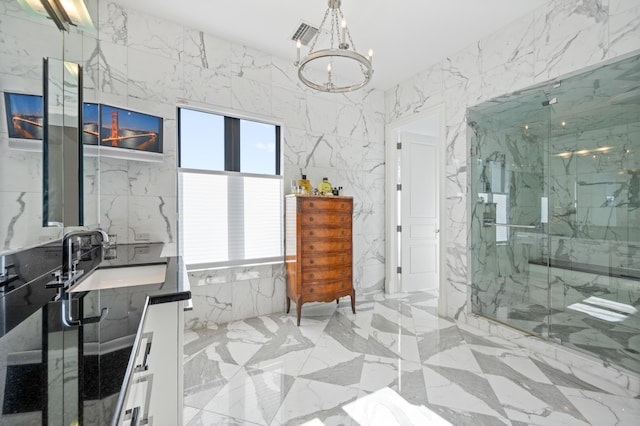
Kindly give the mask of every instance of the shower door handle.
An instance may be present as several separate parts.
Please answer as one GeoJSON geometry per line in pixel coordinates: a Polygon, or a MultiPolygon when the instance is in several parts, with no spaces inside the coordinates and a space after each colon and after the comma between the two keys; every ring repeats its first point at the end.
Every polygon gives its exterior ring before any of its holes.
{"type": "Polygon", "coordinates": [[[531,229],[539,229],[539,225],[520,225],[512,224],[494,223],[490,223],[487,222],[483,223],[484,228],[485,227],[489,227],[494,226],[492,227],[503,226],[512,228],[531,229]]]}

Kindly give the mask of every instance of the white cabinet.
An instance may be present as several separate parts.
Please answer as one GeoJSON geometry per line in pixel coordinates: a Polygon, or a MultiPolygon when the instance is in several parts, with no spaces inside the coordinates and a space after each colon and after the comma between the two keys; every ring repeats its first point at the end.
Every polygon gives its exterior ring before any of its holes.
{"type": "Polygon", "coordinates": [[[182,424],[183,387],[182,383],[183,377],[183,313],[186,300],[155,303],[153,298],[148,299],[127,371],[126,381],[120,396],[122,404],[118,403],[119,413],[112,424],[128,426],[161,424],[182,424]]]}

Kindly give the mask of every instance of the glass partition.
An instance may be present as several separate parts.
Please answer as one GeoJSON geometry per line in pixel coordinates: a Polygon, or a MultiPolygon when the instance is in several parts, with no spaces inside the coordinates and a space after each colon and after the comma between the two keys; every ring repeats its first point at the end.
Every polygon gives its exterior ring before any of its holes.
{"type": "Polygon", "coordinates": [[[472,305],[474,312],[584,352],[633,371],[640,372],[640,314],[640,135],[640,57],[636,56],[487,102],[469,109],[468,118],[471,155],[471,225],[472,305]]]}
{"type": "Polygon", "coordinates": [[[44,95],[43,99],[44,113],[43,166],[43,226],[74,226],[83,225],[83,161],[82,128],[80,124],[82,120],[82,68],[77,64],[52,58],[44,58],[44,95]]]}

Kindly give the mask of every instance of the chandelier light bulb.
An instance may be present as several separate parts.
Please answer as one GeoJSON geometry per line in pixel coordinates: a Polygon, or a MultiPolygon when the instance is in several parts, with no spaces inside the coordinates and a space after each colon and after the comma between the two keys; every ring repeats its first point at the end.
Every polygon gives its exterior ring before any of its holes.
{"type": "Polygon", "coordinates": [[[327,70],[330,74],[332,70],[332,66],[330,62],[327,66],[327,70]]]}
{"type": "Polygon", "coordinates": [[[347,25],[346,20],[344,17],[341,22],[342,33],[342,37],[341,42],[343,45],[346,43],[346,31],[347,25]]]}
{"type": "Polygon", "coordinates": [[[373,50],[371,49],[369,49],[368,54],[368,59],[370,63],[372,62],[373,52],[373,50]]]}

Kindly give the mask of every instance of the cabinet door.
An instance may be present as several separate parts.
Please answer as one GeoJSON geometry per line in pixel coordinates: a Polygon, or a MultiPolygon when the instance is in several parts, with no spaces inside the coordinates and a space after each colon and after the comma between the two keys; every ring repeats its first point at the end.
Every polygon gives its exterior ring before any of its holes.
{"type": "Polygon", "coordinates": [[[134,355],[133,369],[129,385],[125,395],[123,409],[118,424],[128,424],[136,417],[143,425],[145,421],[164,424],[181,424],[182,418],[182,324],[183,301],[148,305],[138,337],[134,355]]]}

